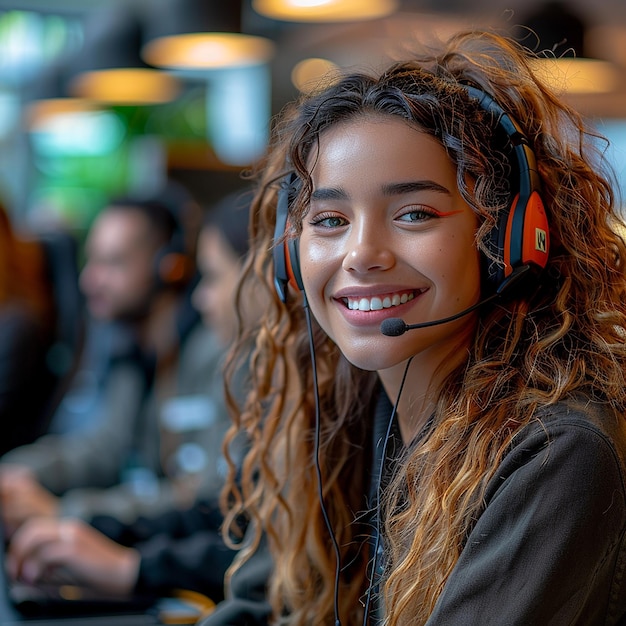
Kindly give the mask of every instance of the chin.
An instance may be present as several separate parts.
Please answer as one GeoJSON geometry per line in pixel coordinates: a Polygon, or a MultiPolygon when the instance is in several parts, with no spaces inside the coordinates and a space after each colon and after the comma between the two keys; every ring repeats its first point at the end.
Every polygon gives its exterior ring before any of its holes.
{"type": "Polygon", "coordinates": [[[380,368],[376,366],[372,366],[369,362],[367,363],[356,360],[347,359],[355,367],[361,370],[371,372],[377,372],[380,368]]]}
{"type": "Polygon", "coordinates": [[[107,308],[95,306],[89,306],[88,308],[90,316],[96,319],[105,321],[109,321],[111,318],[110,312],[107,308]]]}
{"type": "Polygon", "coordinates": [[[393,344],[391,338],[382,335],[350,333],[342,329],[338,330],[332,328],[330,332],[325,331],[341,352],[346,360],[356,367],[366,371],[378,371],[398,364],[409,358],[402,349],[403,342],[393,344]]]}
{"type": "Polygon", "coordinates": [[[349,350],[343,353],[345,357],[353,366],[366,371],[381,371],[395,366],[406,361],[411,355],[405,357],[400,351],[391,351],[385,352],[381,350],[375,352],[369,351],[366,353],[359,351],[349,350]]]}

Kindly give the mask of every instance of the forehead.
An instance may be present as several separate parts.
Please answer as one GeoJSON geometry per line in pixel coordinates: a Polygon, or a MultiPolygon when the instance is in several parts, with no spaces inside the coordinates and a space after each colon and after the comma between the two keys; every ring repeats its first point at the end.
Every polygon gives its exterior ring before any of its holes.
{"type": "Polygon", "coordinates": [[[318,149],[311,156],[308,163],[314,183],[338,181],[347,176],[366,187],[385,179],[400,180],[404,178],[413,178],[417,175],[435,180],[442,178],[454,183],[456,168],[441,143],[431,135],[401,118],[393,116],[375,115],[348,120],[325,130],[320,136],[318,149]]]}
{"type": "Polygon", "coordinates": [[[101,213],[95,220],[89,235],[88,245],[91,249],[96,248],[101,249],[122,250],[145,243],[149,239],[150,227],[147,217],[137,211],[127,210],[109,210],[101,213]]]}

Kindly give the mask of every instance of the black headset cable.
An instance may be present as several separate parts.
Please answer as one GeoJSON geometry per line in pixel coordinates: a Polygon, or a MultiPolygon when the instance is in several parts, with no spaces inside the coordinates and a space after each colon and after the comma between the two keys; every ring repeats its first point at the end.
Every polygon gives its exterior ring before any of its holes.
{"type": "Polygon", "coordinates": [[[322,514],[332,542],[336,559],[336,564],[334,586],[334,612],[335,626],[341,626],[341,622],[339,616],[339,590],[341,566],[341,556],[339,546],[324,502],[322,473],[319,459],[321,434],[321,421],[320,404],[315,350],[312,327],[311,316],[306,295],[303,290],[303,304],[308,332],[315,401],[315,465],[317,477],[318,493],[322,514]]]}

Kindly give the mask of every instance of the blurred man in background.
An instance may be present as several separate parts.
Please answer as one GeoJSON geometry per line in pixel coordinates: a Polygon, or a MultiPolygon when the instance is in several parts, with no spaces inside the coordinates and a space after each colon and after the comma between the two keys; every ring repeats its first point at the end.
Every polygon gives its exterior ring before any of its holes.
{"type": "Polygon", "coordinates": [[[186,226],[197,221],[185,214],[188,196],[169,193],[150,199],[122,198],[111,203],[97,215],[86,242],[86,263],[79,280],[93,322],[87,342],[96,358],[81,369],[95,375],[97,392],[91,401],[92,409],[81,415],[82,424],[65,425],[27,446],[20,447],[3,456],[0,463],[0,492],[5,530],[10,536],[25,520],[36,516],[55,517],[71,515],[87,519],[101,512],[132,522],[138,514],[150,514],[176,506],[187,506],[199,493],[210,494],[220,489],[223,479],[220,445],[228,420],[221,393],[221,359],[224,348],[201,322],[189,299],[196,280],[194,259],[195,229],[186,226]]]}

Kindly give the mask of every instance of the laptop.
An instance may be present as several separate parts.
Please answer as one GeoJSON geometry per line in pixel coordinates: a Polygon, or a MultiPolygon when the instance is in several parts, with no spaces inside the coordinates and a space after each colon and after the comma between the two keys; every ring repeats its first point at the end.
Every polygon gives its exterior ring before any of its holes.
{"type": "Polygon", "coordinates": [[[58,586],[30,586],[10,581],[6,573],[4,563],[0,563],[0,626],[109,626],[113,623],[117,626],[159,626],[165,624],[176,626],[195,624],[216,606],[203,595],[190,591],[179,590],[166,597],[142,595],[120,597],[70,585],[58,586]]]}
{"type": "Polygon", "coordinates": [[[129,615],[149,615],[157,602],[157,598],[153,596],[122,596],[105,594],[95,590],[74,585],[39,585],[33,586],[20,583],[7,582],[9,600],[19,616],[30,619],[44,617],[59,617],[68,618],[76,616],[129,615]]]}
{"type": "Polygon", "coordinates": [[[66,626],[106,626],[114,622],[115,626],[155,626],[163,623],[159,618],[156,598],[147,596],[129,597],[109,596],[73,586],[31,586],[11,581],[6,573],[3,549],[0,567],[0,626],[7,626],[66,626]]]}

